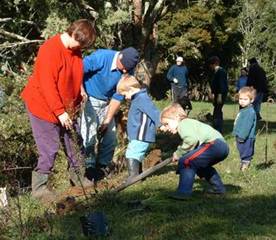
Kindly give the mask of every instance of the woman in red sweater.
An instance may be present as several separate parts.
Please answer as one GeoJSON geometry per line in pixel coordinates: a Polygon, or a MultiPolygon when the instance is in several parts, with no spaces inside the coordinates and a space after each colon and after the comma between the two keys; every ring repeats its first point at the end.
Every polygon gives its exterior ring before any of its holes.
{"type": "Polygon", "coordinates": [[[81,167],[77,155],[74,151],[72,136],[70,130],[76,126],[73,116],[82,101],[86,96],[82,86],[83,72],[81,49],[90,46],[95,42],[96,34],[93,24],[89,21],[85,19],[81,19],[72,23],[64,33],[56,35],[44,42],[39,49],[34,68],[33,73],[30,77],[28,82],[21,95],[26,105],[30,120],[34,137],[38,150],[39,156],[37,165],[32,174],[32,195],[36,198],[49,201],[54,200],[55,194],[47,188],[48,177],[53,167],[56,155],[59,148],[60,137],[64,138],[65,152],[68,159],[70,176],[72,183],[79,185],[81,180],[83,184],[87,185],[92,184],[80,174],[81,167]]]}

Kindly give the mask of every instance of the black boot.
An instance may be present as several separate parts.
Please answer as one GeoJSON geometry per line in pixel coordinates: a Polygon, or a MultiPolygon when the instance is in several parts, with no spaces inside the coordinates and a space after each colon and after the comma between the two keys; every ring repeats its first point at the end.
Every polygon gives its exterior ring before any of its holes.
{"type": "Polygon", "coordinates": [[[82,186],[86,188],[87,187],[92,187],[94,186],[94,182],[88,179],[85,175],[84,169],[83,169],[80,167],[75,167],[77,168],[70,167],[69,170],[70,181],[73,186],[82,186]]]}
{"type": "Polygon", "coordinates": [[[139,173],[140,175],[143,171],[143,167],[141,162],[139,162],[139,173]]]}
{"type": "Polygon", "coordinates": [[[139,174],[141,170],[141,166],[142,166],[140,162],[138,160],[134,159],[127,159],[128,173],[129,177],[128,175],[127,181],[128,181],[139,174]]]}

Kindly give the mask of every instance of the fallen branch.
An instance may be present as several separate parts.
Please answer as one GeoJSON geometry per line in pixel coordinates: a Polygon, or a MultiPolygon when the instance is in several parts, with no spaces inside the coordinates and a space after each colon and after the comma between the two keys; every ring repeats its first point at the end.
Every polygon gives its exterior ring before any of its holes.
{"type": "Polygon", "coordinates": [[[18,42],[9,44],[3,43],[5,44],[0,44],[0,50],[3,49],[12,48],[24,45],[26,45],[34,43],[41,43],[45,40],[26,40],[28,41],[18,42]]]}
{"type": "Polygon", "coordinates": [[[95,12],[95,9],[88,4],[87,3],[85,0],[81,0],[80,3],[89,14],[91,15],[94,20],[96,20],[99,18],[99,14],[96,10],[95,12]]]}
{"type": "Polygon", "coordinates": [[[13,20],[13,19],[9,17],[7,18],[0,18],[0,23],[5,23],[13,20]]]}
{"type": "Polygon", "coordinates": [[[20,35],[10,32],[6,31],[2,29],[0,29],[0,34],[5,36],[8,37],[19,40],[24,41],[28,41],[28,39],[24,37],[23,37],[20,35]]]}
{"type": "Polygon", "coordinates": [[[18,170],[27,169],[32,169],[32,167],[16,167],[12,168],[8,168],[0,170],[3,172],[8,171],[18,170]]]}

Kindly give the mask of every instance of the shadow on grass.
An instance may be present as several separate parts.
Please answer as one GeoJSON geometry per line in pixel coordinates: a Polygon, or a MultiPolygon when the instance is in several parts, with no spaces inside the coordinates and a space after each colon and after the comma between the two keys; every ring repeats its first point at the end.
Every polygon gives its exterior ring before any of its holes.
{"type": "Polygon", "coordinates": [[[275,199],[276,195],[266,196],[241,196],[236,194],[241,190],[239,186],[227,185],[228,192],[224,197],[205,195],[200,191],[196,190],[191,198],[187,201],[178,201],[169,199],[167,196],[171,191],[169,189],[160,187],[155,191],[150,188],[150,194],[145,187],[144,191],[124,192],[118,195],[114,195],[104,194],[96,200],[95,207],[103,210],[108,216],[111,229],[111,236],[103,239],[250,239],[250,235],[254,239],[267,236],[267,239],[273,239],[276,224],[274,220],[276,215],[275,210],[276,204],[275,199]]]}
{"type": "MultiPolygon", "coordinates": [[[[199,189],[201,180],[196,179],[196,188],[191,198],[186,201],[180,201],[169,199],[167,195],[175,190],[161,184],[155,186],[143,184],[143,187],[133,188],[129,191],[124,191],[118,194],[113,194],[106,192],[97,195],[89,200],[89,204],[84,202],[77,207],[74,211],[62,216],[53,216],[51,225],[52,225],[51,236],[49,230],[42,227],[34,226],[33,231],[28,239],[62,239],[79,240],[92,239],[133,240],[139,239],[156,240],[170,240],[180,239],[191,240],[198,239],[219,240],[246,239],[275,239],[276,235],[276,200],[276,194],[247,196],[241,193],[241,187],[233,185],[226,185],[227,193],[224,197],[206,195],[199,189]],[[83,235],[80,221],[80,217],[91,211],[101,211],[107,216],[110,235],[106,237],[95,237],[87,238],[83,235]]],[[[25,224],[40,224],[34,218],[25,224]]]]}
{"type": "Polygon", "coordinates": [[[271,168],[271,167],[275,162],[273,160],[269,160],[269,161],[261,163],[257,165],[256,164],[256,169],[259,170],[265,170],[269,168],[271,168]]]}

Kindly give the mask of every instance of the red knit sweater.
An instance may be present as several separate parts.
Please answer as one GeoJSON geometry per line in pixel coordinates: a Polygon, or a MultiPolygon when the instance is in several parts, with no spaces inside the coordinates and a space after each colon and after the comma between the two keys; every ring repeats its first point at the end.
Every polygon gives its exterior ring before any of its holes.
{"type": "Polygon", "coordinates": [[[73,51],[69,49],[66,49],[62,42],[59,34],[46,41],[39,49],[35,64],[33,73],[30,77],[28,82],[21,94],[30,112],[37,117],[50,122],[57,123],[59,122],[57,116],[65,112],[72,113],[79,104],[81,100],[80,91],[83,75],[83,65],[80,51],[73,51]]]}

